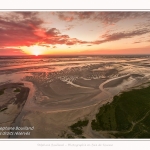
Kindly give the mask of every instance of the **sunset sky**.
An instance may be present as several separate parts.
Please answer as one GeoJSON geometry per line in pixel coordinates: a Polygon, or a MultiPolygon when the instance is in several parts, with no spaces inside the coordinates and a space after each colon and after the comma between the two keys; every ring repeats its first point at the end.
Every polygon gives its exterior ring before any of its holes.
{"type": "Polygon", "coordinates": [[[0,15],[0,55],[65,55],[100,54],[150,54],[150,12],[119,12],[85,11],[68,11],[64,12],[56,11],[29,11],[23,12],[19,11],[13,12],[8,11],[2,12],[1,10],[0,15]]]}

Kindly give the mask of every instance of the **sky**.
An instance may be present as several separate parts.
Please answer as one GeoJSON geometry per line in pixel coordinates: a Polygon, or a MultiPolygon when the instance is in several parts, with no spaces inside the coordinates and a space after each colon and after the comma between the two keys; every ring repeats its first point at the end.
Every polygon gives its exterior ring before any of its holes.
{"type": "Polygon", "coordinates": [[[150,54],[150,11],[144,12],[138,12],[132,11],[130,12],[122,11],[83,11],[21,11],[0,11],[0,56],[7,55],[70,55],[88,55],[95,54],[93,55],[102,54],[150,54]]]}

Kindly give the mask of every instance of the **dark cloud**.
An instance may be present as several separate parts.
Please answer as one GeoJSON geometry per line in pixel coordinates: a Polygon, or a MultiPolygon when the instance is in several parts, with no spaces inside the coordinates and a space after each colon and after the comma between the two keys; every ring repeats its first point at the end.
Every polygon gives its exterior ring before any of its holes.
{"type": "MultiPolygon", "coordinates": [[[[47,30],[43,28],[42,29],[43,20],[41,20],[38,16],[36,12],[10,12],[9,14],[5,15],[0,15],[0,46],[28,46],[33,45],[37,43],[40,45],[42,44],[46,45],[47,44],[64,44],[68,45],[83,44],[87,42],[83,41],[82,41],[75,38],[71,38],[67,35],[62,34],[59,30],[55,28],[51,28],[47,30]]],[[[71,25],[70,28],[72,27],[71,25]]]]}
{"type": "Polygon", "coordinates": [[[55,46],[51,47],[54,48],[58,48],[55,46]]]}
{"type": "Polygon", "coordinates": [[[132,43],[135,44],[147,42],[150,42],[149,37],[147,38],[142,37],[142,38],[132,43]]]}
{"type": "Polygon", "coordinates": [[[93,12],[55,12],[57,13],[53,13],[53,14],[58,16],[60,20],[61,20],[65,21],[70,22],[74,20],[80,19],[83,20],[89,18],[91,17],[89,16],[93,16],[91,15],[95,13],[93,12]]]}
{"type": "Polygon", "coordinates": [[[45,44],[39,44],[39,46],[43,46],[44,47],[49,48],[51,47],[45,44]]]}
{"type": "Polygon", "coordinates": [[[21,55],[26,54],[24,52],[19,49],[13,48],[0,48],[0,55],[11,55],[9,54],[14,55],[21,55]]]}
{"type": "Polygon", "coordinates": [[[69,38],[66,42],[66,45],[74,45],[78,43],[80,41],[78,39],[74,38],[70,39],[69,38]]]}
{"type": "MultiPolygon", "coordinates": [[[[33,45],[37,43],[40,45],[42,44],[45,45],[51,44],[52,45],[59,44],[72,45],[81,44],[85,44],[89,46],[92,44],[99,44],[107,42],[119,40],[125,38],[130,38],[136,36],[145,34],[149,32],[148,26],[142,29],[138,27],[134,31],[126,32],[118,32],[110,34],[111,33],[107,33],[102,36],[100,40],[92,41],[89,42],[70,37],[67,35],[63,34],[56,28],[52,28],[46,29],[42,28],[42,23],[43,25],[44,21],[38,17],[38,13],[36,12],[10,12],[6,14],[1,12],[0,15],[0,47],[3,46],[8,46],[6,47],[13,46],[28,46],[33,45]]],[[[54,15],[58,15],[62,20],[72,21],[73,19],[84,20],[89,19],[102,21],[102,22],[107,24],[114,23],[124,18],[135,18],[138,16],[143,17],[150,13],[142,12],[63,12],[61,15],[61,12],[56,12],[58,13],[54,13],[54,15]],[[67,18],[71,17],[71,19],[67,18]]],[[[68,26],[68,30],[73,27],[73,25],[69,25],[71,26],[68,26]]]]}
{"type": "Polygon", "coordinates": [[[69,25],[65,27],[67,28],[64,30],[69,30],[73,28],[75,26],[73,25],[69,25]]]}
{"type": "Polygon", "coordinates": [[[130,19],[141,18],[150,17],[150,12],[98,12],[100,13],[95,13],[95,15],[93,17],[94,20],[99,20],[103,23],[108,25],[109,24],[114,24],[122,20],[126,19],[130,19]]]}
{"type": "Polygon", "coordinates": [[[88,19],[89,18],[93,18],[93,17],[95,14],[95,12],[76,12],[75,15],[81,20],[88,19]]]}
{"type": "Polygon", "coordinates": [[[10,15],[5,16],[0,16],[0,46],[22,46],[26,45],[27,46],[32,44],[40,40],[40,38],[34,33],[36,28],[40,28],[39,27],[43,22],[42,20],[38,18],[33,14],[31,18],[24,19],[20,19],[19,15],[21,14],[19,13],[15,12],[17,13],[10,13],[10,15]],[[15,17],[11,17],[15,15],[15,17]]]}
{"type": "Polygon", "coordinates": [[[75,19],[72,14],[71,16],[70,14],[72,13],[68,14],[70,13],[61,12],[59,13],[55,13],[53,14],[57,14],[59,18],[60,19],[65,21],[70,22],[75,19]]]}
{"type": "Polygon", "coordinates": [[[146,18],[150,18],[150,12],[114,12],[116,11],[110,12],[111,11],[107,12],[96,12],[90,11],[92,12],[87,11],[85,12],[60,12],[54,13],[54,15],[58,15],[59,19],[66,21],[69,21],[70,22],[74,20],[78,20],[82,21],[85,20],[94,21],[98,21],[108,25],[110,24],[114,24],[120,21],[120,20],[127,19],[143,18],[148,17],[146,18]]]}
{"type": "Polygon", "coordinates": [[[114,41],[119,40],[126,38],[131,38],[135,36],[138,36],[149,33],[150,31],[150,29],[146,28],[142,29],[132,31],[124,32],[120,32],[109,34],[107,33],[101,36],[102,40],[98,40],[91,43],[95,44],[102,44],[102,43],[114,41]]]}
{"type": "Polygon", "coordinates": [[[81,43],[79,42],[81,41],[75,38],[71,38],[67,35],[60,35],[62,34],[59,35],[55,34],[55,35],[48,37],[44,40],[42,41],[45,42],[47,44],[52,44],[53,45],[58,44],[73,45],[81,43]]]}
{"type": "Polygon", "coordinates": [[[37,12],[32,12],[24,11],[26,12],[22,11],[16,11],[18,12],[13,12],[17,15],[22,15],[23,18],[29,18],[34,17],[39,13],[37,12]]]}
{"type": "Polygon", "coordinates": [[[51,29],[46,32],[47,37],[42,41],[48,44],[61,44],[70,45],[81,44],[85,44],[88,42],[80,40],[79,40],[76,38],[72,38],[67,35],[65,35],[61,34],[61,33],[58,29],[54,28],[51,29]]]}
{"type": "Polygon", "coordinates": [[[60,31],[59,30],[55,28],[52,28],[50,29],[45,33],[49,36],[53,36],[61,34],[60,33],[60,31]]]}
{"type": "Polygon", "coordinates": [[[53,28],[49,30],[51,34],[48,35],[51,35],[47,37],[44,41],[45,43],[50,44],[63,44],[68,45],[85,44],[89,44],[86,46],[93,46],[90,44],[100,44],[108,42],[115,41],[123,39],[130,38],[137,36],[143,35],[149,33],[150,31],[150,29],[148,28],[144,28],[136,30],[124,32],[118,32],[110,34],[109,32],[106,32],[106,34],[102,35],[100,40],[92,41],[86,41],[80,40],[76,38],[71,38],[67,35],[62,35],[58,29],[53,28]]]}
{"type": "Polygon", "coordinates": [[[140,42],[142,41],[137,41],[132,44],[135,44],[142,43],[140,42]]]}

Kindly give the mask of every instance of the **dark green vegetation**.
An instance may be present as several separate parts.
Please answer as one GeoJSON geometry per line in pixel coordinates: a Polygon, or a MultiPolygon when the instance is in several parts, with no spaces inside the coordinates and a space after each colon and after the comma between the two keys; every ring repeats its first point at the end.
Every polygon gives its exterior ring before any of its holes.
{"type": "Polygon", "coordinates": [[[71,136],[73,135],[67,134],[67,138],[71,138],[71,139],[75,137],[71,136]]]}
{"type": "Polygon", "coordinates": [[[115,137],[122,138],[150,138],[150,87],[145,87],[147,88],[139,89],[135,89],[131,91],[125,92],[118,96],[115,96],[110,104],[109,103],[100,108],[95,120],[92,120],[91,126],[93,130],[102,131],[106,131],[110,134],[114,135],[115,137]]]}
{"type": "Polygon", "coordinates": [[[5,89],[1,89],[0,91],[0,95],[4,94],[5,89]]]}
{"type": "Polygon", "coordinates": [[[70,126],[70,128],[72,131],[73,132],[77,135],[81,135],[83,133],[83,129],[82,131],[83,127],[87,126],[89,121],[87,120],[82,120],[84,121],[79,120],[78,122],[70,126]]]}
{"type": "Polygon", "coordinates": [[[20,90],[21,89],[17,88],[13,91],[16,92],[20,92],[20,90]]]}
{"type": "Polygon", "coordinates": [[[73,133],[68,133],[65,131],[61,131],[63,132],[59,135],[58,136],[62,138],[69,138],[67,139],[71,138],[69,139],[80,138],[87,138],[82,135],[76,135],[73,133]]]}

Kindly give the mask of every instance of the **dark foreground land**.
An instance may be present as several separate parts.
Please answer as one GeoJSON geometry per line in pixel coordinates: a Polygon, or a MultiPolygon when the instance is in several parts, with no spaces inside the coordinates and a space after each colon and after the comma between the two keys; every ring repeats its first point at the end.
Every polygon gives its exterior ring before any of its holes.
{"type": "MultiPolygon", "coordinates": [[[[10,84],[5,84],[0,86],[0,127],[11,127],[12,125],[15,121],[17,117],[21,112],[24,105],[28,97],[29,92],[29,88],[28,87],[24,87],[24,84],[22,83],[8,83],[10,84]]],[[[4,131],[3,130],[3,134],[0,134],[0,138],[8,138],[9,136],[9,134],[5,134],[4,135],[5,131],[9,132],[10,131],[6,130],[4,131]]]]}
{"type": "Polygon", "coordinates": [[[110,103],[105,104],[104,106],[100,108],[98,113],[96,115],[96,119],[92,120],[91,126],[93,130],[95,130],[101,133],[105,133],[109,134],[115,138],[150,138],[150,86],[140,89],[136,89],[129,91],[123,93],[119,95],[114,97],[112,102],[110,103]]]}
{"type": "Polygon", "coordinates": [[[14,96],[11,97],[13,98],[8,98],[7,101],[5,101],[1,102],[0,107],[0,111],[2,111],[5,107],[6,109],[8,105],[13,103],[14,104],[15,104],[19,107],[24,104],[28,96],[29,92],[29,88],[23,86],[23,83],[8,83],[10,84],[5,84],[0,86],[0,95],[1,95],[5,94],[5,90],[10,89],[15,89],[12,91],[18,93],[14,96]]]}

